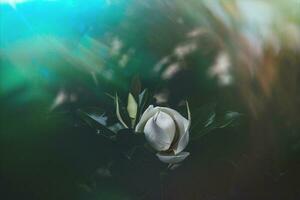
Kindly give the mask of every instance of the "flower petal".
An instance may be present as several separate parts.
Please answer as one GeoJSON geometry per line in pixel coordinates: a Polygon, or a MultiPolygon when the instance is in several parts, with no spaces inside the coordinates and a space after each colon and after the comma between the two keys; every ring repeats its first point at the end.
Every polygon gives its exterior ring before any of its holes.
{"type": "Polygon", "coordinates": [[[184,130],[185,133],[187,129],[188,130],[190,124],[190,120],[189,120],[184,117],[177,111],[173,109],[165,107],[160,107],[160,111],[161,110],[167,113],[172,116],[174,116],[175,120],[181,121],[183,124],[185,132],[184,130]]]}
{"type": "Polygon", "coordinates": [[[190,120],[187,119],[183,117],[180,113],[175,110],[168,108],[162,107],[164,108],[159,108],[163,111],[167,113],[172,116],[176,123],[178,127],[179,135],[178,141],[173,148],[174,153],[177,154],[184,150],[187,145],[189,141],[189,132],[190,120]]]}
{"type": "Polygon", "coordinates": [[[154,105],[150,105],[144,112],[141,117],[141,118],[136,126],[135,131],[138,132],[143,132],[143,129],[147,121],[156,113],[157,109],[152,106],[154,105]]]}
{"type": "Polygon", "coordinates": [[[189,156],[191,154],[188,152],[180,152],[179,154],[175,155],[171,155],[159,153],[156,154],[160,161],[164,162],[165,163],[173,164],[182,162],[185,158],[189,156]]]}
{"type": "Polygon", "coordinates": [[[148,120],[144,128],[145,137],[152,147],[158,151],[165,151],[169,149],[175,136],[175,134],[176,128],[175,123],[171,116],[161,111],[158,111],[155,115],[148,120]]]}
{"type": "Polygon", "coordinates": [[[182,151],[184,150],[187,145],[189,141],[189,131],[187,130],[180,138],[178,141],[177,146],[175,146],[175,148],[173,150],[175,154],[177,154],[182,151]]]}

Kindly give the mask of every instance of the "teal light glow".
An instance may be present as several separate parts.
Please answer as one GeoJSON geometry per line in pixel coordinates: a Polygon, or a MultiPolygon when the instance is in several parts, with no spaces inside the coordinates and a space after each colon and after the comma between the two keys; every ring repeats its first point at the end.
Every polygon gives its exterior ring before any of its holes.
{"type": "Polygon", "coordinates": [[[8,4],[14,7],[15,7],[16,4],[22,3],[30,1],[31,0],[0,0],[0,4],[8,4]]]}
{"type": "MultiPolygon", "coordinates": [[[[15,5],[21,3],[29,2],[30,1],[35,1],[33,0],[0,0],[0,4],[11,4],[15,5]]],[[[56,1],[54,0],[43,0],[46,1],[56,1]]]]}
{"type": "Polygon", "coordinates": [[[28,94],[44,94],[43,84],[54,86],[58,83],[58,74],[64,73],[68,77],[74,69],[86,73],[89,77],[96,73],[100,76],[109,77],[103,71],[103,64],[105,60],[109,59],[108,48],[109,43],[105,43],[105,38],[109,35],[113,35],[114,27],[118,26],[124,18],[124,14],[129,2],[128,0],[88,0],[88,4],[86,0],[0,0],[0,96],[10,94],[19,89],[19,88],[28,87],[28,91],[24,97],[28,94]]]}
{"type": "Polygon", "coordinates": [[[60,1],[58,0],[0,0],[0,4],[4,4],[4,5],[6,4],[12,6],[13,8],[17,8],[15,7],[19,4],[31,2],[40,2],[42,1],[47,2],[47,1],[51,2],[56,1],[60,1]]]}

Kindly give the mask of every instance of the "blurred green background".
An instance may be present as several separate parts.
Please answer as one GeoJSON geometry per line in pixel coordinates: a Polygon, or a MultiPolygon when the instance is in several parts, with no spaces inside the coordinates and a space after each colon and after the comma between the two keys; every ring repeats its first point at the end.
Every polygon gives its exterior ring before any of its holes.
{"type": "MultiPolygon", "coordinates": [[[[0,0],[0,157],[1,199],[29,199],[33,200],[86,199],[230,199],[278,199],[293,200],[300,199],[300,122],[300,71],[299,67],[300,43],[300,1],[217,0],[207,1],[155,0],[151,1],[129,0],[0,0]],[[106,94],[114,95],[117,91],[122,98],[126,97],[133,79],[138,76],[144,88],[151,89],[158,103],[176,108],[184,99],[189,101],[192,113],[205,104],[216,103],[221,110],[233,110],[243,113],[244,117],[239,126],[214,131],[188,147],[191,154],[189,160],[171,174],[164,184],[164,196],[144,195],[152,185],[145,172],[131,179],[148,188],[136,189],[129,177],[127,182],[106,178],[97,180],[97,185],[88,182],[96,170],[106,165],[113,150],[108,142],[97,136],[96,131],[85,125],[76,113],[80,109],[94,108],[108,112],[114,112],[113,100],[106,94]]],[[[152,190],[158,185],[154,182],[152,190]]]]}

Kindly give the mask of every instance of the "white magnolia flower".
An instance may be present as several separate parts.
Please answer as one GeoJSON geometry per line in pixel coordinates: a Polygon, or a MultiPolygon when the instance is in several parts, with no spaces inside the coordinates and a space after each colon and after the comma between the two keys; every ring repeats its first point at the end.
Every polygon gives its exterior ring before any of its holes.
{"type": "MultiPolygon", "coordinates": [[[[184,160],[191,153],[183,151],[187,145],[189,140],[190,114],[189,115],[189,119],[184,118],[179,112],[170,108],[164,107],[154,107],[151,104],[145,111],[136,127],[135,132],[144,132],[146,139],[149,143],[158,153],[156,154],[161,161],[167,163],[171,164],[178,163],[184,160]]],[[[189,108],[188,111],[189,114],[189,108]]]]}

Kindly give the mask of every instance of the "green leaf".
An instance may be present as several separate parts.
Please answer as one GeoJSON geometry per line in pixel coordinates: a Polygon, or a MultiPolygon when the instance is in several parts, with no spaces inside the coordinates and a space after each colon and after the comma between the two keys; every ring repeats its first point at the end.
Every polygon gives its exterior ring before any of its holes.
{"type": "Polygon", "coordinates": [[[116,114],[118,119],[122,125],[126,128],[128,128],[128,127],[122,118],[120,112],[120,108],[118,95],[116,94],[115,98],[116,110],[116,114]]]}
{"type": "Polygon", "coordinates": [[[138,97],[139,93],[140,95],[141,89],[141,84],[140,79],[138,75],[137,75],[135,76],[134,76],[131,83],[131,87],[130,91],[134,97],[138,97]]]}
{"type": "Polygon", "coordinates": [[[86,114],[90,116],[89,117],[93,119],[99,123],[100,124],[104,126],[106,126],[107,122],[107,118],[109,118],[103,114],[99,115],[92,113],[88,113],[86,114]]]}
{"type": "Polygon", "coordinates": [[[215,112],[216,103],[212,103],[200,107],[199,109],[195,109],[194,113],[193,111],[193,116],[191,130],[192,133],[197,132],[199,132],[199,130],[204,129],[204,128],[209,126],[214,121],[216,113],[215,112]]]}
{"type": "Polygon", "coordinates": [[[96,120],[94,116],[85,112],[81,110],[78,110],[77,113],[88,125],[94,128],[100,132],[102,136],[105,136],[106,138],[113,139],[115,138],[116,133],[111,130],[97,120],[96,120]]]}
{"type": "Polygon", "coordinates": [[[191,121],[191,114],[189,106],[188,101],[186,101],[187,112],[188,116],[188,120],[191,121]]]}
{"type": "Polygon", "coordinates": [[[129,93],[128,98],[127,110],[130,118],[131,118],[132,126],[134,126],[137,113],[138,105],[136,101],[131,93],[129,93]]]}
{"type": "Polygon", "coordinates": [[[217,123],[217,128],[223,128],[230,127],[234,126],[237,121],[239,120],[242,115],[243,114],[236,112],[232,111],[228,111],[219,119],[218,119],[216,123],[217,123]]]}
{"type": "Polygon", "coordinates": [[[242,114],[232,111],[228,111],[220,113],[218,113],[215,111],[216,104],[211,104],[213,105],[207,105],[206,107],[202,107],[198,113],[198,114],[195,120],[196,122],[192,127],[191,131],[193,132],[192,137],[193,139],[197,139],[201,138],[209,133],[214,130],[228,127],[232,127],[236,125],[242,114]]]}
{"type": "Polygon", "coordinates": [[[149,93],[147,89],[144,89],[143,92],[142,91],[139,95],[139,106],[142,110],[148,101],[149,97],[149,93]]]}
{"type": "Polygon", "coordinates": [[[208,116],[208,119],[205,121],[204,126],[204,127],[208,127],[214,123],[215,122],[216,114],[215,112],[211,112],[208,116]]]}
{"type": "Polygon", "coordinates": [[[149,93],[147,89],[144,89],[143,92],[142,91],[139,95],[138,102],[138,106],[136,118],[135,125],[137,124],[145,108],[145,107],[149,101],[149,93]]]}
{"type": "Polygon", "coordinates": [[[135,134],[134,130],[132,129],[122,129],[120,130],[119,130],[116,136],[116,144],[118,144],[119,148],[124,156],[128,159],[131,160],[133,156],[136,152],[136,150],[141,149],[139,148],[144,147],[145,142],[146,142],[143,134],[135,134]]]}

